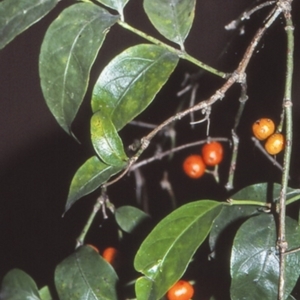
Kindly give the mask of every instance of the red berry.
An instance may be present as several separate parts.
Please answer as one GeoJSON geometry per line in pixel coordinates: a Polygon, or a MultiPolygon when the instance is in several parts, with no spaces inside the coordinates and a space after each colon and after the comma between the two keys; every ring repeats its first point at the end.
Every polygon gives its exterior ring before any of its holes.
{"type": "Polygon", "coordinates": [[[219,164],[223,159],[223,145],[218,142],[211,142],[206,144],[205,144],[202,149],[202,156],[205,164],[209,166],[214,166],[219,164]]]}
{"type": "Polygon", "coordinates": [[[183,280],[179,280],[175,285],[171,287],[167,293],[167,296],[168,300],[188,300],[192,298],[194,294],[194,289],[192,285],[188,282],[183,280]]]}
{"type": "Polygon", "coordinates": [[[200,178],[205,172],[206,167],[204,162],[201,156],[199,155],[190,155],[184,160],[183,165],[184,172],[190,177],[196,179],[196,178],[200,178]]]}
{"type": "Polygon", "coordinates": [[[117,249],[112,247],[109,247],[107,248],[103,251],[102,256],[107,262],[114,266],[116,266],[117,258],[118,254],[118,250],[117,249]]]}

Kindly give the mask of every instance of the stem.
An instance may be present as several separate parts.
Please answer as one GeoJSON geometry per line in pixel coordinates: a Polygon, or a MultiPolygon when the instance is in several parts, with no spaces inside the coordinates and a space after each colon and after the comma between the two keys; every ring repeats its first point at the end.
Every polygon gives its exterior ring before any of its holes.
{"type": "Polygon", "coordinates": [[[165,171],[163,175],[163,179],[160,182],[161,188],[167,191],[170,197],[171,201],[172,209],[175,210],[177,206],[177,203],[174,191],[168,177],[168,173],[165,171]]]}
{"type": "Polygon", "coordinates": [[[268,1],[264,3],[258,5],[253,8],[254,9],[247,10],[243,13],[235,20],[232,21],[228,24],[225,27],[226,30],[233,30],[237,29],[240,24],[243,20],[250,19],[250,16],[257,11],[267,6],[269,6],[275,3],[277,1],[273,0],[275,1],[268,1]]]}
{"type": "Polygon", "coordinates": [[[203,69],[213,74],[222,78],[225,78],[229,76],[225,73],[220,71],[196,59],[190,55],[183,51],[175,48],[151,36],[150,36],[143,32],[133,27],[127,23],[119,19],[118,24],[124,28],[131,31],[154,44],[158,45],[163,47],[172,53],[176,54],[177,55],[181,58],[189,61],[203,69]]]}
{"type": "Polygon", "coordinates": [[[225,187],[228,191],[233,189],[234,187],[233,183],[234,179],[234,175],[236,166],[236,162],[238,153],[239,137],[236,134],[234,130],[232,130],[232,134],[233,148],[231,161],[229,170],[228,181],[225,186],[225,187]]]}
{"type": "MultiPolygon", "coordinates": [[[[160,160],[164,157],[176,152],[192,147],[207,143],[208,140],[206,139],[204,140],[203,140],[186,144],[176,147],[161,153],[159,153],[147,159],[141,161],[135,164],[131,167],[130,172],[135,170],[154,161],[159,160],[160,160]]],[[[228,142],[228,139],[226,138],[209,138],[209,141],[213,141],[228,142]]]]}
{"type": "Polygon", "coordinates": [[[238,155],[239,139],[238,135],[236,134],[238,125],[239,125],[247,100],[248,100],[247,89],[246,73],[245,73],[243,79],[242,77],[241,86],[241,94],[239,100],[240,104],[235,118],[234,126],[232,131],[232,135],[233,147],[232,156],[229,170],[228,181],[225,186],[225,187],[228,191],[233,189],[234,185],[233,184],[236,165],[237,155],[238,155]]]}
{"type": "Polygon", "coordinates": [[[259,202],[260,201],[250,200],[239,200],[229,199],[227,200],[228,204],[226,203],[228,205],[249,205],[260,206],[264,207],[271,208],[271,203],[259,202]]]}
{"type": "Polygon", "coordinates": [[[297,195],[293,197],[286,201],[286,205],[292,204],[293,203],[299,200],[300,199],[300,195],[297,195]]]}
{"type": "Polygon", "coordinates": [[[280,266],[279,289],[278,299],[283,300],[285,291],[285,264],[286,262],[284,254],[288,248],[288,244],[286,240],[285,222],[286,208],[286,193],[288,185],[289,173],[291,156],[292,136],[292,85],[294,50],[294,36],[293,32],[294,28],[291,16],[291,5],[293,0],[282,1],[284,0],[278,2],[278,6],[282,8],[286,22],[287,44],[286,74],[285,89],[283,103],[283,108],[285,111],[286,140],[283,165],[282,184],[279,203],[279,225],[277,245],[278,245],[280,253],[280,266]]]}
{"type": "Polygon", "coordinates": [[[98,197],[93,208],[93,210],[89,217],[89,218],[82,231],[76,241],[78,241],[77,242],[76,249],[84,244],[84,240],[86,236],[87,232],[88,232],[95,217],[97,213],[100,209],[103,203],[103,196],[101,195],[102,196],[98,197]]]}
{"type": "Polygon", "coordinates": [[[267,152],[260,142],[254,137],[251,138],[251,139],[253,142],[255,146],[256,147],[263,153],[270,162],[280,170],[281,170],[282,172],[283,168],[273,156],[267,153],[267,152]]]}

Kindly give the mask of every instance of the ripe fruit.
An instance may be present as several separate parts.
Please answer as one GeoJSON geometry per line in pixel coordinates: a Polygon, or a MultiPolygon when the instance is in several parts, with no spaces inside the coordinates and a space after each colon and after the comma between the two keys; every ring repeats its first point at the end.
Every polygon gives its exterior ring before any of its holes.
{"type": "Polygon", "coordinates": [[[268,153],[272,155],[275,155],[282,151],[284,147],[284,138],[282,134],[280,133],[275,133],[268,138],[265,144],[265,148],[268,153]]]}
{"type": "Polygon", "coordinates": [[[184,172],[190,177],[194,179],[201,177],[204,173],[206,168],[206,166],[201,156],[199,155],[190,155],[184,160],[183,165],[184,172]]]}
{"type": "Polygon", "coordinates": [[[117,249],[112,247],[109,247],[105,249],[102,254],[103,257],[106,261],[114,266],[116,262],[117,254],[118,256],[118,251],[117,249]]]}
{"type": "Polygon", "coordinates": [[[98,253],[99,253],[99,252],[98,248],[93,245],[89,244],[86,245],[92,248],[92,249],[98,253]]]}
{"type": "Polygon", "coordinates": [[[213,166],[217,165],[222,161],[223,157],[223,145],[218,142],[212,142],[204,145],[202,149],[202,155],[204,163],[209,166],[213,166]]]}
{"type": "Polygon", "coordinates": [[[260,140],[264,140],[273,134],[275,129],[275,125],[273,121],[270,119],[266,118],[262,118],[258,120],[252,125],[252,130],[255,137],[260,140]]]}
{"type": "Polygon", "coordinates": [[[179,280],[175,285],[171,287],[167,293],[167,299],[170,300],[189,300],[194,294],[194,289],[192,285],[188,282],[183,280],[179,280]]]}

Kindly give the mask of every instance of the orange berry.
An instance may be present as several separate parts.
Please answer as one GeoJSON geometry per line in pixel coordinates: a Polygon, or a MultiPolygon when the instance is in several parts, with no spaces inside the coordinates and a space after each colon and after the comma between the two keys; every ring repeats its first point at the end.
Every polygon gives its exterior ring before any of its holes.
{"type": "Polygon", "coordinates": [[[265,144],[265,148],[268,153],[272,155],[275,155],[282,151],[284,147],[284,138],[282,134],[280,133],[275,133],[268,138],[265,144]]]}
{"type": "Polygon", "coordinates": [[[171,287],[167,293],[167,296],[168,300],[188,300],[192,298],[194,294],[194,289],[192,285],[188,282],[183,280],[179,280],[175,285],[171,287]]]}
{"type": "Polygon", "coordinates": [[[199,155],[190,155],[184,160],[183,165],[183,169],[186,174],[187,175],[192,178],[195,179],[201,177],[205,172],[206,166],[201,156],[199,155]]]}
{"type": "Polygon", "coordinates": [[[106,261],[114,266],[115,262],[116,264],[116,259],[118,255],[118,251],[117,249],[112,247],[109,247],[105,249],[102,254],[103,257],[106,261]]]}
{"type": "Polygon", "coordinates": [[[202,149],[202,155],[204,163],[209,166],[214,166],[219,164],[223,159],[223,145],[218,142],[212,142],[204,145],[202,149]]]}
{"type": "Polygon", "coordinates": [[[274,123],[271,119],[266,118],[262,118],[258,120],[252,125],[252,130],[255,137],[260,140],[264,140],[274,133],[275,128],[275,124],[274,123]]]}

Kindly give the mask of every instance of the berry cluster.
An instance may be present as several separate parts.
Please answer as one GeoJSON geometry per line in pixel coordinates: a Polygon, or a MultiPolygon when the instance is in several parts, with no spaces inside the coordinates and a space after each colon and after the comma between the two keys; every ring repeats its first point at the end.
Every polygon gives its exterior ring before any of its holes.
{"type": "Polygon", "coordinates": [[[252,125],[252,130],[255,137],[259,140],[266,140],[265,147],[266,151],[271,155],[275,155],[279,153],[283,150],[284,146],[284,138],[282,134],[280,133],[274,133],[275,129],[275,125],[274,122],[270,119],[266,118],[262,118],[258,120],[252,125]]]}
{"type": "Polygon", "coordinates": [[[206,170],[206,166],[215,166],[219,164],[222,160],[223,158],[223,146],[218,142],[211,142],[204,145],[201,152],[202,155],[194,154],[191,155],[186,158],[183,163],[183,168],[185,173],[191,178],[195,179],[199,178],[204,174],[206,170]]]}

